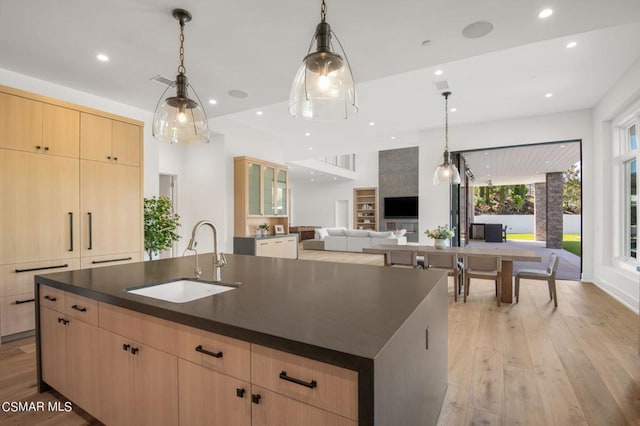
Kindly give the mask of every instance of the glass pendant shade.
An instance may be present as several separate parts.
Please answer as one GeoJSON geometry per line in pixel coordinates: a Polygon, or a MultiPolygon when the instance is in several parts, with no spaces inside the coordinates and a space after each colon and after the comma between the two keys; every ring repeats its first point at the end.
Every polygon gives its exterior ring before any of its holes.
{"type": "Polygon", "coordinates": [[[323,20],[317,27],[310,46],[317,42],[317,48],[315,52],[311,52],[311,47],[298,70],[290,91],[289,110],[294,117],[317,120],[336,120],[349,118],[357,113],[356,95],[354,81],[351,69],[345,53],[338,39],[337,46],[340,50],[336,51],[332,42],[332,36],[337,38],[328,24],[323,20]]]}
{"type": "Polygon", "coordinates": [[[208,121],[200,100],[195,91],[189,83],[185,81],[183,94],[178,90],[176,96],[166,97],[168,91],[176,89],[182,76],[186,81],[186,77],[180,75],[163,93],[156,107],[154,115],[152,133],[154,137],[161,142],[172,143],[209,143],[209,135],[208,121]]]}
{"type": "Polygon", "coordinates": [[[450,162],[448,143],[448,98],[451,94],[449,91],[441,93],[445,99],[445,147],[443,155],[443,163],[438,166],[434,172],[433,181],[433,185],[446,184],[460,184],[461,180],[459,172],[456,166],[450,162]]]}
{"type": "Polygon", "coordinates": [[[184,64],[184,24],[192,19],[191,13],[183,9],[173,9],[172,16],[180,22],[180,63],[176,79],[166,88],[156,106],[152,126],[152,136],[161,142],[172,143],[209,143],[209,131],[207,118],[198,95],[188,81],[184,64]],[[169,91],[175,91],[175,96],[166,97],[169,91]]]}

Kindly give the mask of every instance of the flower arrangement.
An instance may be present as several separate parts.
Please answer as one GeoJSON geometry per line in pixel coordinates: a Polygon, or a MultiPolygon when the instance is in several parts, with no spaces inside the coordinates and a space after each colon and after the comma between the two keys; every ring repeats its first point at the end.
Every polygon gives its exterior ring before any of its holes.
{"type": "Polygon", "coordinates": [[[425,231],[425,234],[429,237],[433,239],[447,239],[452,238],[455,234],[455,226],[449,229],[448,225],[441,225],[434,229],[428,230],[425,231]]]}
{"type": "Polygon", "coordinates": [[[258,225],[258,229],[265,230],[265,231],[269,231],[270,228],[268,224],[267,223],[263,223],[263,224],[258,225]]]}

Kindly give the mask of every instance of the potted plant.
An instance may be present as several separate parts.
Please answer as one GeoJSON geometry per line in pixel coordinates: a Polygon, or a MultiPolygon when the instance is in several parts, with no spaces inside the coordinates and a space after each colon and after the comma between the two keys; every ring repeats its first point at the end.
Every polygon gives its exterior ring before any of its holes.
{"type": "Polygon", "coordinates": [[[179,240],[181,236],[176,233],[177,228],[180,226],[178,214],[172,212],[172,203],[168,197],[153,197],[144,199],[144,247],[150,261],[153,257],[153,253],[157,255],[160,251],[171,248],[173,243],[179,240]]]}
{"type": "Polygon", "coordinates": [[[455,227],[449,229],[448,225],[441,225],[436,227],[438,228],[424,231],[426,235],[434,240],[434,246],[438,249],[445,249],[448,245],[448,240],[455,235],[455,227]]]}
{"type": "Polygon", "coordinates": [[[270,227],[267,223],[263,223],[263,224],[258,225],[258,229],[259,235],[263,236],[267,236],[269,231],[270,227]]]}

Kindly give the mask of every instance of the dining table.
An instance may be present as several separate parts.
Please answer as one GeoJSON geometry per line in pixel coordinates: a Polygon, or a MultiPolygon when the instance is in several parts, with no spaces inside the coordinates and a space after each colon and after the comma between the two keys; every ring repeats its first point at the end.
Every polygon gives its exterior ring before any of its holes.
{"type": "Polygon", "coordinates": [[[432,245],[426,245],[414,243],[408,243],[404,245],[381,244],[363,249],[363,252],[368,253],[385,255],[385,265],[387,264],[386,257],[390,250],[397,251],[406,251],[415,252],[418,256],[431,252],[458,254],[460,258],[466,255],[483,256],[500,256],[502,264],[501,280],[502,290],[501,302],[506,303],[512,303],[513,295],[513,261],[528,262],[541,262],[541,257],[535,250],[528,250],[504,248],[462,247],[447,247],[443,249],[436,248],[432,245]]]}

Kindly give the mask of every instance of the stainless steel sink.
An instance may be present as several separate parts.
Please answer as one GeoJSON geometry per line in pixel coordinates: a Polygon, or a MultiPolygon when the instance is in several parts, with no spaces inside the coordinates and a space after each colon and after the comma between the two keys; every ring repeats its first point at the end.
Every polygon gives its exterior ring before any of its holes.
{"type": "Polygon", "coordinates": [[[174,281],[149,286],[126,289],[127,293],[135,294],[176,303],[183,303],[233,290],[238,287],[237,285],[223,284],[215,284],[189,279],[179,279],[174,281]]]}

